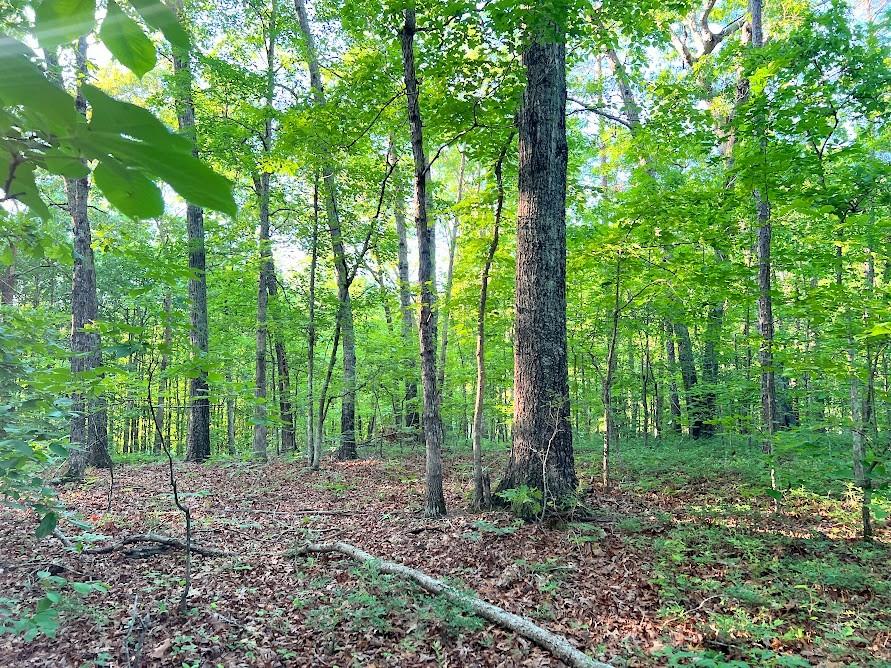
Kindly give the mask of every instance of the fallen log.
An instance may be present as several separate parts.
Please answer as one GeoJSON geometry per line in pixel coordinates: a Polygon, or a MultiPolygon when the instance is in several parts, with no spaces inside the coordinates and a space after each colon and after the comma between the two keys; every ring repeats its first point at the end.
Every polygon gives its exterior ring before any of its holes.
{"type": "Polygon", "coordinates": [[[385,560],[381,560],[353,545],[341,542],[329,543],[308,544],[299,550],[297,554],[324,553],[337,552],[361,563],[372,563],[382,573],[400,576],[413,582],[429,593],[442,596],[454,603],[465,606],[475,614],[505,629],[512,631],[533,642],[570,666],[577,668],[613,668],[608,664],[596,661],[574,647],[566,637],[553,633],[524,617],[511,613],[476,596],[462,591],[422,572],[399,563],[385,560]]]}
{"type": "MultiPolygon", "coordinates": [[[[160,534],[149,533],[147,534],[138,534],[127,536],[118,541],[105,546],[83,549],[80,554],[106,554],[121,550],[126,546],[138,543],[153,543],[181,549],[187,549],[186,541],[160,534]]],[[[192,543],[190,547],[192,552],[209,557],[221,557],[236,556],[232,553],[215,548],[198,545],[192,543]]],[[[57,529],[54,534],[66,547],[73,548],[74,546],[71,540],[57,529]]]]}

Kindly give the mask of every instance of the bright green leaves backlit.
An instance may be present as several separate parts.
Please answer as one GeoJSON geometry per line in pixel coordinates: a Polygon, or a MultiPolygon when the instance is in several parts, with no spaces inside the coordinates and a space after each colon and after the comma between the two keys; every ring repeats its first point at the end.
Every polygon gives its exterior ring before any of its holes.
{"type": "Polygon", "coordinates": [[[130,0],[130,4],[134,7],[148,26],[161,32],[166,40],[173,46],[186,51],[191,48],[189,35],[180,24],[172,10],[160,0],[130,0]]]}
{"type": "MultiPolygon", "coordinates": [[[[143,29],[116,0],[108,0],[106,14],[99,31],[99,37],[116,59],[139,77],[154,68],[157,59],[154,45],[143,29]]],[[[96,0],[43,0],[35,5],[35,33],[42,48],[51,52],[60,46],[74,41],[92,31],[95,23],[96,0]]],[[[191,46],[189,36],[179,23],[173,11],[160,0],[132,0],[131,4],[148,28],[160,31],[173,46],[182,50],[188,50],[191,46]]]]}
{"type": "MultiPolygon", "coordinates": [[[[38,217],[49,218],[50,212],[38,189],[40,170],[67,178],[83,178],[94,167],[96,184],[111,204],[124,214],[136,218],[156,217],[163,213],[163,196],[154,181],[164,181],[191,203],[231,215],[236,211],[231,184],[195,157],[191,141],[175,133],[144,108],[116,100],[92,85],[80,86],[89,107],[87,119],[77,111],[74,98],[58,82],[53,68],[44,68],[37,55],[20,40],[0,34],[0,150],[0,179],[3,200],[16,200],[38,217]]],[[[154,44],[131,14],[132,10],[110,0],[98,35],[116,58],[139,77],[155,67],[157,58],[154,44]]],[[[35,34],[46,53],[54,54],[58,48],[90,32],[95,26],[95,3],[72,0],[45,0],[35,8],[35,34]]],[[[157,0],[134,0],[131,4],[149,27],[160,30],[177,49],[188,49],[190,39],[171,10],[157,0]]]]}
{"type": "Polygon", "coordinates": [[[124,65],[139,77],[154,68],[156,61],[156,55],[154,45],[141,29],[139,25],[123,12],[118,4],[113,0],[108,0],[108,7],[106,16],[100,29],[99,36],[114,56],[124,65]]]}
{"type": "Polygon", "coordinates": [[[94,23],[96,6],[95,0],[44,0],[35,6],[35,17],[36,31],[39,43],[44,49],[53,50],[60,45],[73,41],[86,34],[92,29],[94,23]]]}

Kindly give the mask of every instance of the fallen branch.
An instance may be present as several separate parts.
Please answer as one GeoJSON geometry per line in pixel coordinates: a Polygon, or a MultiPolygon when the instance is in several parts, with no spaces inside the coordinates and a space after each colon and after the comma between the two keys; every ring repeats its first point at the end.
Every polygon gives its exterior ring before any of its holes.
{"type": "MultiPolygon", "coordinates": [[[[138,534],[127,536],[116,542],[105,546],[83,549],[80,554],[107,554],[121,550],[126,546],[138,543],[153,543],[185,550],[189,547],[185,541],[161,534],[147,533],[149,534],[138,534]]],[[[197,545],[193,543],[190,547],[191,552],[209,557],[223,557],[234,556],[233,553],[215,548],[197,545]]],[[[54,534],[66,547],[71,548],[75,547],[71,540],[57,529],[54,534]]]]}
{"type": "Polygon", "coordinates": [[[576,668],[613,668],[608,664],[596,661],[574,647],[566,637],[551,632],[535,624],[528,619],[514,614],[472,595],[461,591],[420,571],[392,561],[380,560],[357,547],[347,543],[337,542],[333,543],[306,544],[297,554],[336,552],[347,556],[356,561],[373,564],[382,573],[400,576],[413,582],[429,593],[442,596],[452,602],[466,607],[477,615],[505,629],[515,632],[545,649],[567,664],[576,668]]]}

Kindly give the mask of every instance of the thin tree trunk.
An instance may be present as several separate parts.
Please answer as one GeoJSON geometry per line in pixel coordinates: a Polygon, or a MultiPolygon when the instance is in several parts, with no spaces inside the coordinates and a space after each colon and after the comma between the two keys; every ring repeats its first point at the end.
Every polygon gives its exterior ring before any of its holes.
{"type": "Polygon", "coordinates": [[[496,181],[497,195],[492,236],[481,276],[481,286],[477,317],[476,363],[477,377],[472,428],[472,440],[474,492],[471,505],[474,510],[481,510],[489,508],[491,503],[490,478],[484,470],[482,462],[482,437],[485,391],[485,325],[489,277],[494,258],[498,248],[504,200],[503,169],[504,158],[513,138],[513,132],[502,149],[494,170],[496,181]]]}
{"type": "Polygon", "coordinates": [[[321,443],[317,443],[315,437],[314,418],[315,414],[314,397],[315,352],[316,336],[315,310],[316,302],[316,281],[318,250],[319,202],[318,202],[319,184],[318,173],[314,177],[313,192],[313,228],[312,232],[308,303],[307,348],[307,454],[310,467],[315,471],[319,468],[321,456],[321,443]]]}
{"type": "Polygon", "coordinates": [[[698,380],[693,353],[692,344],[687,326],[680,322],[676,322],[673,326],[677,338],[679,362],[686,401],[690,437],[697,439],[703,436],[703,423],[701,389],[698,380]]]}
{"type": "MultiPolygon", "coordinates": [[[[439,356],[438,377],[439,398],[441,402],[445,391],[445,381],[449,327],[454,268],[459,230],[459,219],[456,213],[453,217],[452,226],[449,235],[449,252],[442,313],[442,337],[439,356]]],[[[463,195],[466,156],[462,152],[456,205],[460,205],[463,195]]]]}
{"type": "MultiPolygon", "coordinates": [[[[356,357],[354,324],[350,293],[350,278],[345,255],[341,226],[337,205],[337,183],[332,164],[323,165],[323,179],[326,189],[325,203],[334,260],[339,302],[338,318],[341,328],[343,355],[343,387],[341,423],[341,444],[337,454],[339,459],[355,459],[357,455],[355,436],[356,357]]],[[[316,106],[323,106],[325,99],[318,57],[307,14],[305,0],[293,0],[306,47],[310,82],[316,106]]]]}
{"type": "Polygon", "coordinates": [[[252,455],[254,459],[260,461],[267,461],[268,418],[266,368],[267,361],[268,303],[270,274],[271,270],[271,254],[269,232],[269,173],[264,173],[254,178],[255,189],[260,202],[260,231],[259,235],[260,257],[258,288],[255,369],[255,399],[252,455]]]}
{"type": "Polygon", "coordinates": [[[236,451],[235,411],[235,399],[233,391],[231,371],[227,369],[226,378],[227,385],[226,406],[227,430],[227,450],[230,455],[234,455],[236,451]]]}
{"type": "MultiPolygon", "coordinates": [[[[7,306],[12,305],[14,301],[16,280],[17,276],[16,269],[16,260],[17,250],[15,245],[10,243],[10,252],[11,256],[9,266],[4,269],[0,276],[0,304],[7,306]]],[[[39,292],[35,289],[35,293],[39,292]]]]}
{"type": "Polygon", "coordinates": [[[423,395],[423,421],[426,449],[426,494],[425,513],[429,518],[446,515],[446,506],[443,489],[442,452],[443,431],[439,410],[436,363],[437,326],[435,280],[435,226],[429,224],[427,213],[427,173],[429,169],[424,151],[422,122],[419,104],[419,90],[414,58],[414,38],[416,30],[415,8],[411,6],[404,11],[405,21],[400,34],[408,117],[414,162],[415,221],[419,258],[418,281],[420,285],[421,301],[419,332],[423,395]]]}
{"type": "Polygon", "coordinates": [[[163,427],[166,418],[165,407],[169,383],[166,374],[169,363],[170,349],[172,341],[171,313],[172,307],[172,295],[169,290],[165,292],[163,305],[164,317],[163,347],[159,371],[159,391],[157,400],[156,417],[157,423],[162,426],[162,430],[154,430],[154,438],[153,451],[156,455],[162,452],[162,442],[163,427]]]}
{"type": "MultiPolygon", "coordinates": [[[[406,359],[406,375],[404,399],[405,420],[404,427],[410,430],[420,431],[420,418],[417,406],[417,359],[413,349],[418,336],[414,319],[408,258],[407,228],[404,209],[404,195],[401,185],[401,180],[397,175],[394,205],[394,215],[398,240],[398,270],[399,296],[401,315],[401,329],[403,341],[410,351],[406,359]]],[[[391,139],[388,159],[394,164],[396,157],[391,139]]]]}
{"type": "Polygon", "coordinates": [[[546,21],[537,29],[523,55],[526,81],[519,118],[519,195],[517,212],[513,439],[509,464],[498,489],[504,490],[524,485],[541,490],[543,511],[550,503],[556,506],[575,493],[577,482],[573,453],[568,384],[566,319],[566,198],[567,147],[565,118],[566,90],[564,16],[546,21]]]}
{"type": "Polygon", "coordinates": [[[681,433],[681,415],[680,400],[676,378],[676,359],[673,326],[670,320],[667,317],[664,321],[666,360],[667,370],[669,378],[669,399],[670,427],[673,432],[677,433],[681,433]]]}

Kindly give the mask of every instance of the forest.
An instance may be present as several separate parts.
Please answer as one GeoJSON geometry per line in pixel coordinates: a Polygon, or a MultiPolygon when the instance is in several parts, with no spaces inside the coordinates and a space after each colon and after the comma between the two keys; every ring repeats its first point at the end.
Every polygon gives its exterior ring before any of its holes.
{"type": "Polygon", "coordinates": [[[696,667],[891,667],[891,6],[881,0],[6,0],[0,6],[0,665],[13,667],[470,666],[696,667]]]}

